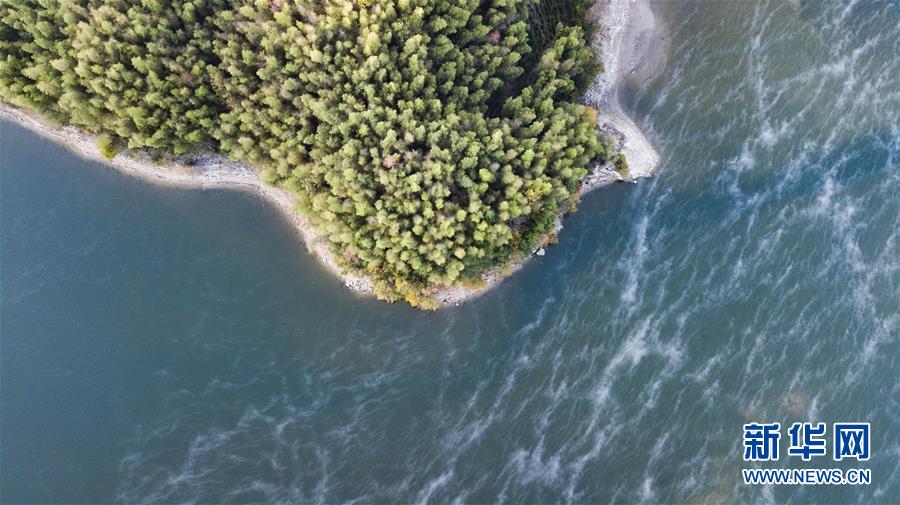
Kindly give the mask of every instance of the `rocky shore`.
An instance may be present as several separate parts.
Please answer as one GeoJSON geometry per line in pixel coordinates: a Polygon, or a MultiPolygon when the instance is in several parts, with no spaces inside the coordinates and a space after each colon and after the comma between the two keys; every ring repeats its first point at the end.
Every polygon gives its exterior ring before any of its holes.
{"type": "Polygon", "coordinates": [[[620,91],[630,78],[649,78],[662,65],[665,51],[662,27],[657,21],[651,8],[649,0],[598,0],[590,13],[601,27],[592,45],[602,53],[604,69],[584,95],[584,102],[598,110],[598,118],[601,128],[619,151],[625,155],[628,163],[628,178],[634,179],[653,175],[659,166],[659,154],[630,117],[624,112],[619,100],[620,91]]]}

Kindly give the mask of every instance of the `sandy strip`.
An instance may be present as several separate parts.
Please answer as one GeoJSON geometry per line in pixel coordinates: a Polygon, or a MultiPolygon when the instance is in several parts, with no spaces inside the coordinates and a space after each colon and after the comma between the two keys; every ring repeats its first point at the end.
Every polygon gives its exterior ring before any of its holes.
{"type": "Polygon", "coordinates": [[[585,94],[584,102],[596,108],[601,126],[614,141],[618,141],[618,149],[625,154],[628,165],[628,176],[630,180],[653,175],[659,167],[659,154],[630,117],[624,112],[618,97],[620,91],[630,78],[638,77],[647,78],[657,69],[662,67],[665,50],[663,46],[662,28],[655,17],[648,0],[597,0],[590,13],[601,27],[592,45],[601,51],[605,71],[600,74],[585,94]]]}

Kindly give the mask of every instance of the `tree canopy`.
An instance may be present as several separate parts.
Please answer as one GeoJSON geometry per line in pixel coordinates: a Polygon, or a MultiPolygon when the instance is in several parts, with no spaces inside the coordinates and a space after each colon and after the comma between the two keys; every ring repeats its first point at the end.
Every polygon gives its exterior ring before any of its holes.
{"type": "Polygon", "coordinates": [[[590,161],[609,156],[597,133],[594,112],[576,100],[599,66],[587,42],[580,3],[562,0],[175,0],[8,0],[0,6],[0,96],[8,102],[103,135],[103,143],[176,154],[213,150],[260,167],[262,178],[295,191],[299,208],[318,226],[345,267],[374,278],[379,296],[422,301],[431,289],[474,276],[534,247],[573,197],[590,161]]]}

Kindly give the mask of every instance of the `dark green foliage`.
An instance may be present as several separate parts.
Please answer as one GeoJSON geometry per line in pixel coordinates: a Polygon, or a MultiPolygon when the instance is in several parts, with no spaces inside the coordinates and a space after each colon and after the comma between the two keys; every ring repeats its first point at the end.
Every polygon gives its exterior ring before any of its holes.
{"type": "Polygon", "coordinates": [[[615,158],[614,165],[616,170],[621,174],[626,177],[628,176],[628,166],[627,161],[623,153],[619,153],[615,158]]]}
{"type": "Polygon", "coordinates": [[[96,144],[101,154],[108,159],[114,158],[118,151],[118,147],[113,136],[105,132],[97,136],[96,140],[96,144]]]}
{"type": "Polygon", "coordinates": [[[433,286],[447,285],[501,263],[517,251],[528,251],[551,231],[561,205],[571,199],[589,161],[607,155],[595,131],[594,116],[574,100],[596,69],[596,56],[585,42],[581,3],[562,0],[439,1],[435,0],[201,0],[166,2],[159,0],[7,0],[0,9],[0,95],[5,101],[99,133],[112,154],[116,138],[130,147],[177,153],[213,149],[260,166],[262,178],[296,191],[299,207],[315,221],[347,267],[373,276],[383,297],[404,296],[419,303],[433,286]]]}

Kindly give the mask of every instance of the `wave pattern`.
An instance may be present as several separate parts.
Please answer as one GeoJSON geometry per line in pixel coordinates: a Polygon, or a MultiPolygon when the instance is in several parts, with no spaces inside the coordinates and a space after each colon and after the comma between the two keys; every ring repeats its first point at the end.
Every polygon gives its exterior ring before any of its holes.
{"type": "Polygon", "coordinates": [[[585,203],[547,259],[475,305],[401,325],[355,317],[347,335],[309,344],[294,359],[247,357],[256,366],[252,381],[235,385],[218,378],[192,391],[167,383],[170,418],[134,438],[134,452],[121,462],[121,501],[408,502],[621,502],[838,501],[866,503],[900,494],[897,366],[900,280],[900,171],[900,38],[896,3],[681,2],[659,6],[672,32],[669,65],[652,82],[632,83],[629,101],[667,156],[661,176],[633,187],[607,189],[585,203]],[[876,484],[863,490],[753,489],[739,486],[739,425],[754,420],[838,420],[865,419],[876,425],[876,484]],[[213,427],[193,417],[222,419],[213,427]]]}
{"type": "Polygon", "coordinates": [[[669,65],[654,82],[634,83],[630,99],[645,126],[667,154],[662,175],[635,188],[607,190],[586,203],[546,262],[500,289],[485,303],[401,325],[355,319],[346,337],[327,338],[291,358],[261,356],[255,349],[235,368],[255,367],[251,382],[230,384],[228,369],[195,390],[162,380],[171,417],[134,437],[134,451],[121,463],[121,501],[412,502],[602,502],[818,500],[866,502],[898,495],[898,366],[900,185],[900,57],[897,3],[819,4],[699,2],[660,6],[672,27],[669,65]],[[756,420],[833,420],[868,419],[881,433],[876,450],[877,482],[866,490],[750,489],[737,485],[740,423],[756,420]]]}
{"type": "Polygon", "coordinates": [[[900,8],[895,1],[770,2],[676,2],[655,4],[670,36],[667,66],[649,81],[630,83],[625,102],[663,153],[662,171],[654,179],[600,190],[585,199],[560,236],[563,243],[477,302],[431,315],[293,284],[288,278],[239,279],[231,290],[202,279],[190,286],[208,310],[185,320],[177,349],[152,375],[159,408],[123,442],[127,452],[118,465],[118,501],[126,503],[228,502],[313,503],[786,502],[887,502],[900,496],[900,361],[900,8]],[[873,423],[873,485],[862,488],[752,488],[739,484],[741,423],[769,420],[782,422],[860,420],[873,423]]]}

